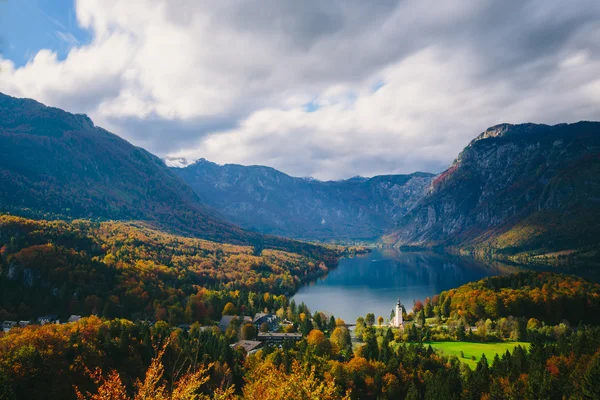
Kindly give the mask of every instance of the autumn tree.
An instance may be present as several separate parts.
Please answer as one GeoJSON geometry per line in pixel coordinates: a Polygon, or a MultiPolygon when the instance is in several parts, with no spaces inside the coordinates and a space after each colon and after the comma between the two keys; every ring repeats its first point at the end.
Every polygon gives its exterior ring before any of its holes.
{"type": "Polygon", "coordinates": [[[334,351],[339,354],[345,359],[349,359],[352,355],[352,344],[351,337],[349,329],[344,326],[337,326],[334,330],[331,336],[330,340],[333,346],[334,351]]]}
{"type": "Polygon", "coordinates": [[[255,338],[257,333],[254,325],[250,323],[246,323],[248,324],[243,325],[240,332],[241,334],[241,338],[245,340],[250,340],[255,338]]]}
{"type": "Polygon", "coordinates": [[[165,399],[176,400],[185,400],[196,399],[200,400],[217,399],[223,400],[233,398],[233,386],[224,391],[220,389],[215,390],[212,397],[198,392],[210,379],[209,370],[212,366],[201,367],[193,371],[189,370],[173,383],[172,388],[168,388],[163,378],[164,372],[164,367],[162,360],[168,344],[165,344],[150,364],[143,381],[138,380],[135,384],[135,393],[133,397],[129,396],[120,376],[117,371],[111,370],[108,374],[104,374],[99,368],[89,374],[97,386],[96,393],[86,392],[85,394],[76,388],[77,400],[161,400],[165,399]]]}
{"type": "Polygon", "coordinates": [[[237,313],[237,309],[233,303],[232,302],[228,302],[224,307],[222,313],[224,315],[234,315],[237,313]]]}
{"type": "Polygon", "coordinates": [[[286,373],[283,365],[279,367],[268,361],[259,364],[249,372],[246,378],[246,384],[243,389],[244,398],[251,400],[294,400],[317,399],[324,400],[345,399],[349,399],[349,395],[344,395],[336,385],[333,379],[320,379],[316,375],[314,366],[307,370],[301,366],[297,360],[292,363],[290,374],[286,373]]]}
{"type": "Polygon", "coordinates": [[[311,330],[306,339],[309,346],[314,350],[317,355],[329,355],[331,352],[331,342],[328,340],[326,338],[322,331],[315,329],[311,330]]]}

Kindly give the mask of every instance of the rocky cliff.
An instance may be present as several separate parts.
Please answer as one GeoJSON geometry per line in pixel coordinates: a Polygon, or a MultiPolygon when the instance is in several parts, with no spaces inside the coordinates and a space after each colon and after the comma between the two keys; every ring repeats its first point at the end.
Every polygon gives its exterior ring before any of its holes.
{"type": "Polygon", "coordinates": [[[542,254],[553,251],[571,251],[597,245],[600,234],[600,122],[580,122],[573,124],[547,125],[525,124],[518,125],[502,124],[488,129],[470,143],[447,170],[435,178],[427,194],[417,205],[398,221],[398,230],[384,238],[386,242],[399,246],[451,246],[474,251],[516,254],[523,252],[542,254]]]}

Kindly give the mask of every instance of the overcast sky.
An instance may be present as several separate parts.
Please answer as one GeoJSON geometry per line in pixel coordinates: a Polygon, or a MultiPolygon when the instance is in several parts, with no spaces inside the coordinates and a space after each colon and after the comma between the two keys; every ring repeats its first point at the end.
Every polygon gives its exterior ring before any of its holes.
{"type": "Polygon", "coordinates": [[[509,0],[399,0],[285,0],[0,0],[0,92],[33,99],[74,112],[89,114],[95,123],[158,155],[208,159],[214,162],[269,165],[292,175],[331,179],[417,171],[441,172],[470,140],[488,127],[503,122],[530,122],[553,123],[600,119],[600,0],[509,0]]]}

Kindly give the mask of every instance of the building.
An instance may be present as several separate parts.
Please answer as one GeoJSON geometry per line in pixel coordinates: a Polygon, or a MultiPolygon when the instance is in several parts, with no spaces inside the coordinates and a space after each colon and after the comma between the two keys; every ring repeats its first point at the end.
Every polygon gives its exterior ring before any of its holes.
{"type": "Polygon", "coordinates": [[[53,314],[51,314],[37,318],[37,322],[41,325],[44,325],[50,323],[54,323],[58,322],[58,316],[53,314]]]}
{"type": "Polygon", "coordinates": [[[260,341],[244,340],[242,340],[229,346],[235,349],[238,348],[243,348],[247,354],[252,354],[262,347],[264,343],[260,341]]]}
{"type": "Polygon", "coordinates": [[[269,332],[267,333],[260,333],[257,335],[257,339],[266,343],[273,344],[280,344],[288,340],[298,341],[302,339],[302,333],[277,333],[269,332]]]}
{"type": "Polygon", "coordinates": [[[277,316],[272,314],[262,313],[258,313],[254,316],[253,323],[259,330],[263,324],[267,324],[269,328],[267,329],[270,331],[276,331],[279,327],[279,320],[277,316]]]}
{"type": "Polygon", "coordinates": [[[79,315],[71,315],[68,320],[69,323],[74,322],[78,322],[82,317],[79,315]]]}
{"type": "Polygon", "coordinates": [[[400,297],[398,299],[395,310],[395,315],[392,321],[391,325],[394,327],[398,328],[403,329],[403,319],[402,306],[400,301],[400,297]]]}
{"type": "MultiPolygon", "coordinates": [[[[218,325],[219,329],[223,332],[226,330],[234,319],[238,319],[241,317],[229,315],[223,315],[218,325]]],[[[246,323],[252,323],[253,319],[249,316],[243,316],[242,319],[242,325],[246,323]]]]}
{"type": "Polygon", "coordinates": [[[15,321],[4,321],[2,324],[2,329],[4,332],[8,332],[11,329],[17,325],[17,322],[15,321]]]}

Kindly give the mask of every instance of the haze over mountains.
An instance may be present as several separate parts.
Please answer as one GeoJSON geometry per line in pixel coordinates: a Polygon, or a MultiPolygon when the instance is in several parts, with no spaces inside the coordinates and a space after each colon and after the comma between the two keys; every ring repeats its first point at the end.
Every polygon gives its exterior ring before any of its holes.
{"type": "Polygon", "coordinates": [[[219,241],[279,247],[296,246],[296,242],[263,235],[268,234],[318,241],[377,241],[383,237],[386,244],[398,246],[451,247],[473,252],[510,255],[526,252],[540,254],[555,251],[585,250],[596,245],[600,229],[600,123],[584,122],[552,126],[531,124],[514,125],[504,124],[489,128],[467,146],[448,170],[437,176],[421,172],[405,175],[388,175],[326,182],[289,176],[272,168],[259,166],[219,165],[202,159],[191,164],[186,160],[162,160],[93,124],[86,116],[72,114],[29,100],[0,95],[0,211],[43,217],[142,220],[181,233],[219,241]]]}

